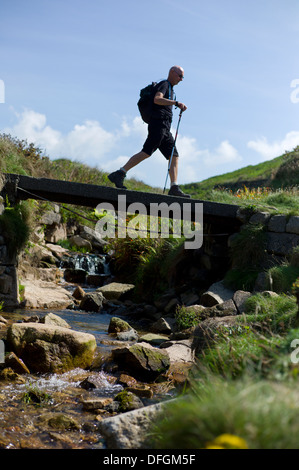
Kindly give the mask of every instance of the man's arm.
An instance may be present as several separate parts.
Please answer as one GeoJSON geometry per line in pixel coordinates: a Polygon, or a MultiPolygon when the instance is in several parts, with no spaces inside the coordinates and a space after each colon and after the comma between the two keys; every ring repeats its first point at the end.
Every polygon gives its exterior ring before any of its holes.
{"type": "Polygon", "coordinates": [[[175,105],[181,109],[183,111],[187,110],[187,106],[183,103],[172,100],[165,98],[161,92],[157,92],[154,98],[154,103],[157,105],[166,106],[175,105]]]}

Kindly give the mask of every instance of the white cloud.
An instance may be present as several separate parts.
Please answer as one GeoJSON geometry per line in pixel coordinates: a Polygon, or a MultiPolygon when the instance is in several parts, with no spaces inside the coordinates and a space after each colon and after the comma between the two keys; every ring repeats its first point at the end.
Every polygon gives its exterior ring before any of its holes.
{"type": "Polygon", "coordinates": [[[121,131],[117,133],[119,137],[129,137],[133,135],[137,135],[141,137],[145,140],[147,133],[147,125],[142,121],[141,117],[136,117],[131,121],[133,122],[128,122],[128,120],[124,118],[123,118],[121,126],[121,131]]]}
{"type": "Polygon", "coordinates": [[[16,136],[20,139],[25,139],[29,142],[33,142],[44,150],[51,158],[64,157],[80,161],[94,165],[98,164],[99,159],[112,149],[115,143],[115,137],[112,133],[105,131],[97,121],[86,121],[81,125],[75,125],[73,129],[65,135],[46,124],[46,116],[31,110],[26,110],[19,114],[15,113],[18,121],[11,129],[5,129],[5,132],[16,136]]]}
{"type": "Polygon", "coordinates": [[[299,131],[292,131],[287,133],[285,137],[280,141],[276,141],[269,143],[267,139],[263,137],[254,141],[247,142],[248,147],[254,150],[260,154],[264,160],[269,160],[281,155],[286,151],[293,150],[299,143],[299,131]]]}
{"type": "Polygon", "coordinates": [[[50,150],[57,145],[61,139],[61,133],[52,129],[52,128],[46,125],[46,116],[42,114],[36,112],[32,110],[25,110],[22,114],[16,113],[15,114],[18,120],[18,121],[12,129],[7,129],[3,130],[7,133],[10,133],[17,136],[20,139],[26,139],[30,142],[38,142],[41,147],[46,147],[50,150]]]}
{"type": "Polygon", "coordinates": [[[204,164],[208,167],[216,167],[230,163],[236,162],[240,162],[242,159],[238,152],[229,142],[230,141],[225,140],[213,151],[206,150],[202,152],[204,164]]]}
{"type": "Polygon", "coordinates": [[[60,142],[56,149],[56,153],[62,154],[66,157],[89,163],[94,165],[114,147],[115,143],[115,137],[112,132],[108,132],[102,128],[100,124],[96,121],[86,121],[81,125],[75,125],[73,130],[72,130],[66,135],[62,137],[60,142]]]}
{"type": "Polygon", "coordinates": [[[226,165],[240,162],[242,159],[237,150],[227,141],[223,141],[216,149],[212,150],[206,149],[202,150],[198,148],[197,143],[195,138],[181,136],[183,137],[178,137],[178,149],[181,157],[180,160],[180,169],[179,167],[180,181],[183,183],[199,181],[205,178],[207,174],[210,176],[213,169],[217,169],[217,174],[220,167],[226,165]]]}

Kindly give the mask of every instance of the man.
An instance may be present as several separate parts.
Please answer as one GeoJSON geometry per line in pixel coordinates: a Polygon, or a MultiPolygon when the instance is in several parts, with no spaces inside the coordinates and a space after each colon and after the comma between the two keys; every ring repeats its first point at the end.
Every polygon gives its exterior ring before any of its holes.
{"type": "MultiPolygon", "coordinates": [[[[123,182],[127,172],[132,168],[151,156],[158,148],[166,159],[170,160],[174,144],[174,140],[170,131],[173,114],[172,110],[173,104],[183,112],[188,108],[184,103],[178,102],[173,99],[173,87],[182,81],[184,77],[184,71],[182,67],[178,66],[173,66],[169,71],[167,80],[163,80],[156,86],[151,117],[148,127],[148,136],[141,151],[130,158],[126,164],[118,170],[108,175],[109,180],[114,183],[116,187],[126,189],[123,182]]],[[[171,183],[171,187],[168,193],[170,195],[184,197],[190,197],[190,195],[183,193],[177,184],[178,166],[179,155],[175,146],[169,170],[169,174],[171,183]]]]}

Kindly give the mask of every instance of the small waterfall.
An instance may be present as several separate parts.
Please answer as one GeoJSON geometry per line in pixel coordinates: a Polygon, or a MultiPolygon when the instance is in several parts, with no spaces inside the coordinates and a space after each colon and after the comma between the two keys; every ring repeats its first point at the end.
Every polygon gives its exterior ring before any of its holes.
{"type": "Polygon", "coordinates": [[[100,254],[90,254],[74,253],[71,255],[66,256],[61,260],[60,269],[64,270],[64,278],[66,282],[73,282],[81,284],[86,284],[98,286],[101,286],[111,274],[109,264],[109,256],[100,254]]]}
{"type": "Polygon", "coordinates": [[[101,274],[108,275],[110,274],[109,263],[106,256],[104,255],[81,254],[77,254],[74,260],[74,269],[81,269],[85,271],[89,274],[101,274]]]}

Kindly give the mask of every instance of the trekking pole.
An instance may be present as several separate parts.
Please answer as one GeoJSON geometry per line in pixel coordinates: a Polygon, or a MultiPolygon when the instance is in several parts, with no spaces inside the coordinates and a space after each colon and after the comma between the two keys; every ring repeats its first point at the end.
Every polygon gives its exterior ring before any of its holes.
{"type": "Polygon", "coordinates": [[[177,126],[175,138],[169,163],[168,168],[167,174],[165,182],[164,190],[163,191],[163,195],[165,192],[167,183],[169,172],[171,165],[173,156],[176,143],[178,132],[179,127],[183,111],[181,109],[179,116],[179,118],[177,126]]]}

